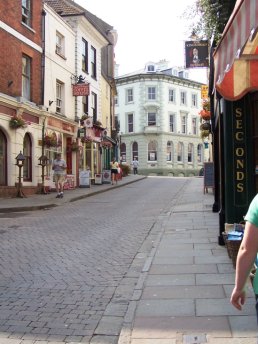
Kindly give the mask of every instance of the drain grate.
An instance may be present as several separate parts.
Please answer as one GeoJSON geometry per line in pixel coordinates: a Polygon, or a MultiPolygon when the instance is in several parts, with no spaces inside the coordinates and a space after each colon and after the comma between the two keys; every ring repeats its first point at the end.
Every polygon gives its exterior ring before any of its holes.
{"type": "Polygon", "coordinates": [[[206,334],[194,334],[192,335],[183,335],[183,344],[200,344],[207,343],[207,341],[206,334]]]}

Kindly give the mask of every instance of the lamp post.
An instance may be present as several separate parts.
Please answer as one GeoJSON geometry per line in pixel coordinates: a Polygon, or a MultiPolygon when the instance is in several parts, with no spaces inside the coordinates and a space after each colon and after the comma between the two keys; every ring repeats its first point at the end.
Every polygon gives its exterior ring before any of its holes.
{"type": "Polygon", "coordinates": [[[48,163],[49,158],[48,160],[47,156],[43,155],[37,160],[39,160],[39,164],[42,168],[42,176],[41,174],[42,180],[41,190],[40,193],[43,194],[47,194],[46,190],[45,189],[45,168],[48,163]]]}
{"type": "Polygon", "coordinates": [[[18,184],[17,197],[23,198],[26,197],[23,192],[22,189],[21,178],[21,170],[24,165],[25,158],[21,151],[20,152],[16,158],[16,164],[19,168],[18,184]]]}

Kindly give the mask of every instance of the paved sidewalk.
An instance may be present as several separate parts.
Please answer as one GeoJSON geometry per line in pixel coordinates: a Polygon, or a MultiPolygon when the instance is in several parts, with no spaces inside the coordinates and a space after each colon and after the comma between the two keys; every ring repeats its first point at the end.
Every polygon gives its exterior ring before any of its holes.
{"type": "MultiPolygon", "coordinates": [[[[208,194],[203,194],[203,178],[189,178],[187,185],[179,196],[160,215],[147,240],[152,240],[152,249],[146,260],[127,311],[118,344],[200,344],[204,343],[215,344],[257,344],[257,328],[254,304],[254,296],[250,283],[248,287],[248,298],[242,312],[235,310],[231,305],[229,301],[234,282],[235,271],[224,246],[218,246],[219,222],[218,214],[212,212],[213,196],[210,189],[208,194]]],[[[66,202],[71,202],[101,192],[105,192],[114,188],[138,181],[146,177],[130,175],[124,178],[113,186],[109,184],[99,185],[94,185],[89,188],[78,189],[66,191],[63,199],[55,199],[55,192],[48,195],[36,195],[22,199],[0,199],[0,212],[20,211],[47,208],[57,206],[66,202]]],[[[50,344],[44,341],[12,339],[4,339],[0,344],[50,344]]],[[[114,344],[111,341],[97,344],[114,344]]]]}
{"type": "Polygon", "coordinates": [[[61,205],[65,203],[72,202],[100,193],[108,191],[114,188],[116,188],[136,182],[146,177],[142,175],[132,175],[134,174],[124,177],[115,184],[92,185],[88,188],[78,188],[71,190],[64,190],[64,198],[60,199],[56,199],[56,192],[52,192],[48,194],[37,194],[33,195],[23,198],[0,198],[0,213],[17,212],[32,210],[38,210],[42,209],[55,207],[61,205]]]}
{"type": "Polygon", "coordinates": [[[255,312],[255,302],[251,284],[248,285],[248,297],[242,313],[232,307],[229,301],[234,282],[235,270],[224,246],[218,246],[219,222],[218,214],[212,212],[213,196],[210,189],[208,194],[202,194],[202,178],[193,178],[176,202],[161,220],[161,228],[157,229],[158,234],[152,250],[143,269],[128,309],[120,336],[119,344],[195,344],[203,343],[218,344],[257,344],[257,328],[255,312]]]}

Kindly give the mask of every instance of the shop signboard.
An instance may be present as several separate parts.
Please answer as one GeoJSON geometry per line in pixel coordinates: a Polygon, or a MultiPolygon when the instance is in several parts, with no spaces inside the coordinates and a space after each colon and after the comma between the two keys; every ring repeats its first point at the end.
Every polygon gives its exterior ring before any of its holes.
{"type": "Polygon", "coordinates": [[[102,177],[102,183],[105,184],[110,184],[111,182],[111,171],[109,170],[103,170],[102,177]]]}
{"type": "Polygon", "coordinates": [[[197,41],[186,41],[185,44],[185,64],[186,68],[196,68],[209,67],[208,58],[208,41],[206,40],[201,40],[197,41]]]}
{"type": "Polygon", "coordinates": [[[91,184],[90,183],[90,171],[88,170],[84,171],[80,171],[79,174],[79,187],[82,188],[90,188],[91,184]]]}

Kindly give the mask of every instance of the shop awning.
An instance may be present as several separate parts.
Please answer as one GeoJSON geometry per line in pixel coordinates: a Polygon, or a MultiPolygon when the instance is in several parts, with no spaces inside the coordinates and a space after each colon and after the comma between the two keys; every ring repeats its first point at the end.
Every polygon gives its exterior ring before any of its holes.
{"type": "Polygon", "coordinates": [[[234,10],[225,28],[221,39],[214,53],[214,77],[215,87],[222,97],[229,100],[236,100],[242,97],[248,92],[252,90],[258,90],[258,36],[257,32],[258,24],[258,0],[237,0],[234,10]]]}

